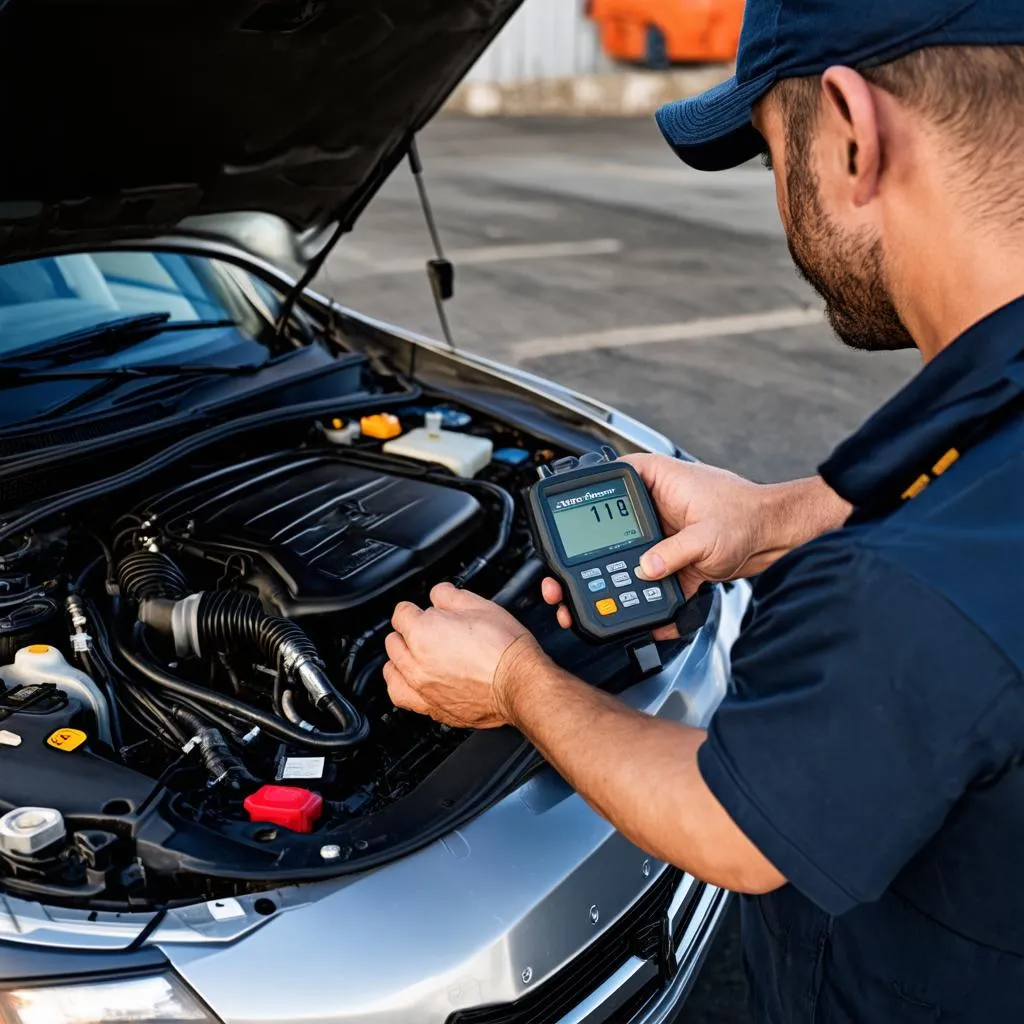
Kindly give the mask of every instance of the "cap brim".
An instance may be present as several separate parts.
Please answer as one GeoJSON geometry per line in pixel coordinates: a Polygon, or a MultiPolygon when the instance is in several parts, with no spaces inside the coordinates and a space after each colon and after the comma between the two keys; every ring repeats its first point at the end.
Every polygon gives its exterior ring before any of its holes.
{"type": "Polygon", "coordinates": [[[752,124],[752,108],[771,88],[775,80],[774,75],[766,75],[740,85],[735,76],[697,96],[665,105],[656,114],[657,123],[669,144],[683,161],[698,170],[713,171],[734,167],[756,157],[763,147],[763,140],[752,124]]]}

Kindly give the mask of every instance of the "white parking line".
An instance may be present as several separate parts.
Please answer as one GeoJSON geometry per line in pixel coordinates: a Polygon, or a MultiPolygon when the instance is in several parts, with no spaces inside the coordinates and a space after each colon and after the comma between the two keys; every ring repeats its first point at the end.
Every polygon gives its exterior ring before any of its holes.
{"type": "MultiPolygon", "coordinates": [[[[543,259],[612,255],[619,253],[625,248],[620,239],[602,238],[575,242],[496,245],[471,248],[447,250],[446,255],[457,267],[543,259]]],[[[427,258],[400,258],[375,262],[358,252],[359,265],[356,269],[360,276],[402,274],[424,271],[427,258]]],[[[348,255],[355,255],[350,249],[348,255]]]]}
{"type": "Polygon", "coordinates": [[[741,335],[765,331],[775,331],[824,324],[824,317],[821,308],[792,307],[759,313],[700,319],[673,323],[620,328],[604,331],[536,338],[514,343],[509,347],[515,362],[547,356],[600,349],[628,348],[643,345],[741,335]]]}

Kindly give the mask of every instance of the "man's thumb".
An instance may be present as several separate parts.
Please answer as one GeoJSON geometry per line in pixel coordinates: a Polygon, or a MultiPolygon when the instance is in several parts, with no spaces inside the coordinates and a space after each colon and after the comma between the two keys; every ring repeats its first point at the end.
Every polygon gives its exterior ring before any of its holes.
{"type": "Polygon", "coordinates": [[[656,581],[680,572],[704,557],[704,542],[694,529],[681,532],[665,539],[654,546],[642,556],[637,575],[646,580],[656,581]]]}

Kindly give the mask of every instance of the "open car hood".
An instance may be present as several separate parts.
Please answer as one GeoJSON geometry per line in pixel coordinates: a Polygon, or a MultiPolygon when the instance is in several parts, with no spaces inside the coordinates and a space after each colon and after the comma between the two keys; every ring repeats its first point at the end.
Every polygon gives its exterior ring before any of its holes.
{"type": "Polygon", "coordinates": [[[0,0],[0,104],[4,157],[0,164],[0,261],[179,231],[184,220],[239,211],[262,211],[282,217],[298,231],[313,232],[339,220],[349,227],[407,151],[409,139],[427,122],[523,0],[155,0],[0,0]]]}

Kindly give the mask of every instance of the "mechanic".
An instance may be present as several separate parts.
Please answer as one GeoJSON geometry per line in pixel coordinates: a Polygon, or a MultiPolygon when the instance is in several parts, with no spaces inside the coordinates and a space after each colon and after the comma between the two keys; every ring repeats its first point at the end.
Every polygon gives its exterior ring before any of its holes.
{"type": "MultiPolygon", "coordinates": [[[[924,370],[806,481],[767,486],[662,456],[631,456],[651,491],[668,537],[640,563],[646,580],[678,572],[688,594],[700,583],[758,575],[753,606],[733,651],[734,688],[704,731],[641,715],[558,669],[512,616],[477,596],[441,585],[427,611],[406,603],[395,609],[386,676],[394,703],[460,727],[517,726],[585,799],[640,847],[706,881],[741,892],[745,957],[757,1019],[777,1022],[1024,1021],[1024,609],[1024,0],[748,0],[735,78],[703,95],[662,109],[658,123],[682,160],[706,171],[734,166],[763,152],[775,169],[778,204],[794,261],[825,301],[828,320],[843,342],[857,349],[920,349],[924,370]]],[[[560,587],[547,579],[544,598],[557,605],[560,587]]]]}

